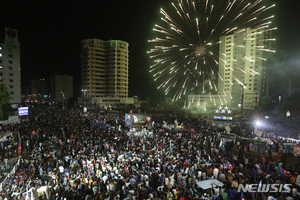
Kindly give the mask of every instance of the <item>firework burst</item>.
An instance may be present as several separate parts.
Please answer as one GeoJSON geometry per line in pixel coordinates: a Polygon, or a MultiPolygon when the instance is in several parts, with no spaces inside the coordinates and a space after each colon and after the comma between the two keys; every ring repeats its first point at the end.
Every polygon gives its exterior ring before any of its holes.
{"type": "MultiPolygon", "coordinates": [[[[153,45],[151,50],[147,52],[154,62],[149,71],[153,74],[154,80],[158,82],[158,89],[163,88],[166,95],[173,94],[173,100],[177,100],[187,93],[199,93],[212,92],[217,89],[216,84],[217,79],[223,80],[218,71],[219,61],[226,62],[219,58],[219,51],[220,37],[236,32],[240,29],[248,27],[270,31],[275,29],[269,28],[270,20],[275,16],[267,16],[267,11],[275,5],[268,6],[264,5],[263,0],[178,0],[177,3],[171,3],[170,13],[161,8],[160,12],[162,16],[160,24],[156,24],[154,28],[157,38],[148,41],[153,45]]],[[[255,74],[255,71],[247,70],[251,73],[255,74]]],[[[239,80],[235,79],[239,84],[239,80]]]]}

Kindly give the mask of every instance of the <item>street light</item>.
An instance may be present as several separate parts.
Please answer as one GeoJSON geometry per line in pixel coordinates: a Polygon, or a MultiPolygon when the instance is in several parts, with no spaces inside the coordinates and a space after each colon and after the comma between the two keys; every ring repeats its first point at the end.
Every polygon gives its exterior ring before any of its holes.
{"type": "Polygon", "coordinates": [[[84,112],[87,112],[86,103],[86,95],[87,89],[82,89],[82,92],[84,92],[84,112]]]}
{"type": "Polygon", "coordinates": [[[242,91],[241,106],[241,113],[240,126],[240,130],[242,134],[242,130],[243,124],[242,126],[243,120],[243,107],[244,93],[244,89],[246,88],[246,84],[243,84],[242,87],[242,91]]]}
{"type": "Polygon", "coordinates": [[[63,96],[63,111],[64,109],[64,102],[65,96],[64,92],[61,91],[61,93],[63,96]]]}

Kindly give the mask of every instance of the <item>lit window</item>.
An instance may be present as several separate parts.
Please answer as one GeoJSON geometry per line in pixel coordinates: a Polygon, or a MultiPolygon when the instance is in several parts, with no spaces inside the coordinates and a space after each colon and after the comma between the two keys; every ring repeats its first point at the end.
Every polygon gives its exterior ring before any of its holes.
{"type": "Polygon", "coordinates": [[[2,57],[2,53],[0,53],[0,57],[2,57]]]}

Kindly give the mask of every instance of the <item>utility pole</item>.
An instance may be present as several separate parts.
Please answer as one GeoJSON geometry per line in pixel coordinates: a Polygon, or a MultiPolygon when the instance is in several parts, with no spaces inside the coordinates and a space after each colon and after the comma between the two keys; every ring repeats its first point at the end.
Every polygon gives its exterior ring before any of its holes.
{"type": "Polygon", "coordinates": [[[291,95],[291,81],[289,81],[289,92],[288,93],[290,97],[291,95]]]}
{"type": "Polygon", "coordinates": [[[64,92],[61,91],[61,93],[63,96],[63,111],[64,109],[64,102],[65,96],[64,92]]]}
{"type": "Polygon", "coordinates": [[[241,113],[240,126],[240,130],[242,134],[243,122],[243,108],[244,94],[244,88],[247,86],[244,86],[247,84],[242,85],[242,91],[241,106],[241,113]]]}
{"type": "Polygon", "coordinates": [[[82,89],[82,92],[84,92],[84,112],[86,112],[87,111],[86,106],[86,95],[87,89],[82,89]]]}

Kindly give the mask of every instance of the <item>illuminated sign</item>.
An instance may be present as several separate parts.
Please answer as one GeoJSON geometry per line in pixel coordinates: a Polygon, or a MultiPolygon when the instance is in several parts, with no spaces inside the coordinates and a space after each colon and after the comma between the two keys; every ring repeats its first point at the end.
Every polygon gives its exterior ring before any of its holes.
{"type": "Polygon", "coordinates": [[[18,109],[19,115],[20,116],[28,115],[28,107],[21,107],[18,109]]]}
{"type": "Polygon", "coordinates": [[[214,116],[214,119],[221,120],[232,120],[232,117],[220,116],[214,116]]]}
{"type": "Polygon", "coordinates": [[[142,114],[136,114],[129,113],[125,114],[125,127],[127,127],[133,125],[151,125],[152,123],[152,115],[142,114]]]}

